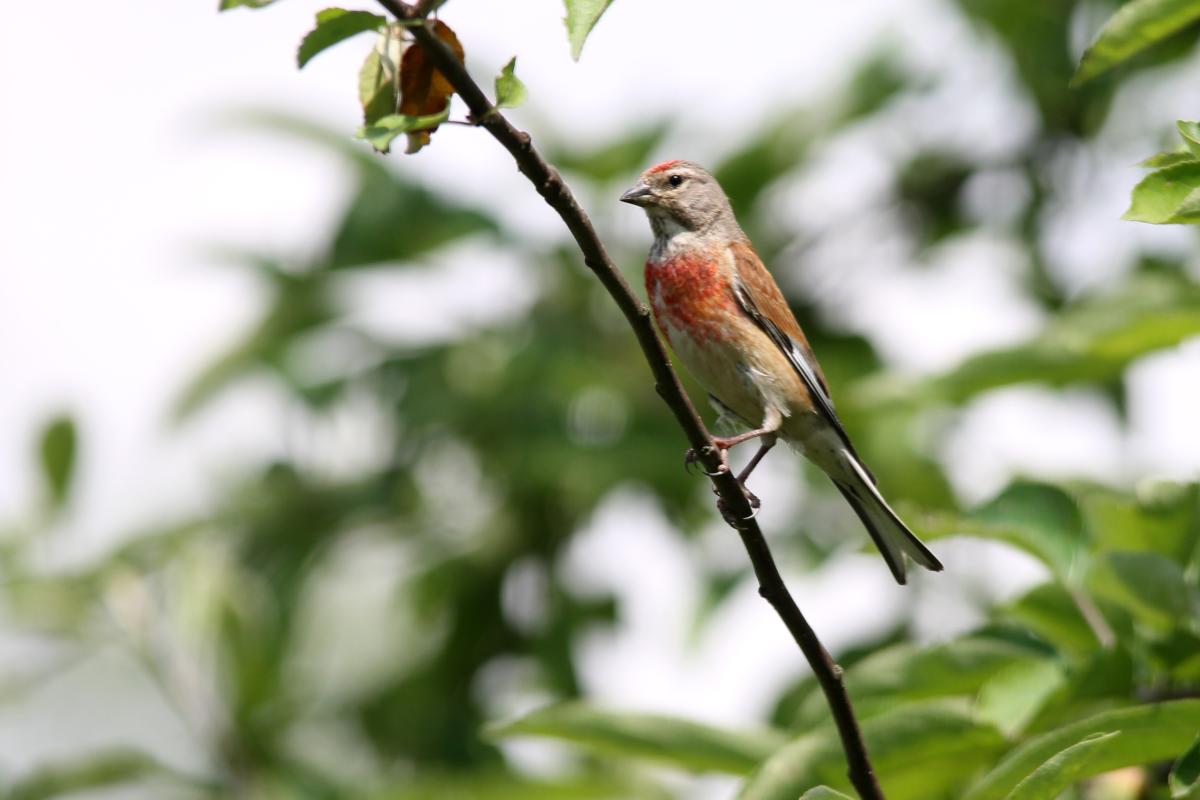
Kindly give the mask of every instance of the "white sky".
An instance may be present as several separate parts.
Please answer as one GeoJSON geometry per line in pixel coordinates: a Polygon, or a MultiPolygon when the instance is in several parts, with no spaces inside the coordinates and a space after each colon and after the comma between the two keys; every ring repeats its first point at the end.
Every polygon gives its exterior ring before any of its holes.
{"type": "MultiPolygon", "coordinates": [[[[293,68],[294,49],[321,3],[287,0],[262,12],[215,13],[216,2],[73,3],[69,16],[50,19],[44,4],[14,4],[0,31],[0,276],[0,502],[0,521],[24,518],[37,484],[31,465],[35,431],[52,409],[70,410],[82,425],[83,471],[67,527],[69,556],[95,552],[123,533],[185,506],[199,507],[236,465],[288,447],[289,412],[266,384],[245,386],[181,431],[167,428],[167,411],[189,376],[241,334],[259,310],[255,286],[205,251],[214,242],[282,253],[303,253],[329,227],[348,191],[336,162],[312,148],[214,125],[216,113],[245,105],[287,109],[350,132],[357,123],[356,74],[366,38],[321,55],[300,74],[293,68]]],[[[1013,100],[1002,65],[935,1],[786,4],[761,0],[737,4],[672,0],[616,2],[575,64],[569,58],[558,1],[515,3],[455,0],[446,9],[478,77],[490,76],[514,53],[533,102],[512,116],[535,133],[548,125],[581,141],[601,140],[634,120],[665,115],[680,118],[679,155],[706,159],[735,147],[743,127],[774,107],[817,96],[886,33],[909,46],[909,59],[929,69],[953,63],[961,75],[934,104],[903,109],[887,123],[833,149],[780,199],[780,208],[832,226],[860,205],[892,159],[931,130],[948,146],[1010,147],[1028,124],[1028,111],[1013,100]],[[970,100],[970,111],[942,120],[945,106],[970,100]]],[[[794,670],[793,648],[751,587],[742,587],[700,644],[689,645],[681,634],[697,589],[687,582],[693,555],[663,529],[647,499],[629,495],[607,504],[568,562],[600,585],[615,587],[631,614],[624,629],[586,642],[584,677],[592,693],[606,703],[729,721],[753,720],[794,670]],[[654,575],[627,568],[630,547],[653,553],[654,575]],[[639,520],[638,542],[622,538],[629,517],[639,520]],[[733,653],[724,645],[732,631],[743,641],[733,653]]],[[[1200,392],[1200,346],[1150,358],[1133,372],[1134,435],[1124,438],[1111,414],[1085,392],[1053,393],[1028,387],[997,393],[966,410],[945,449],[965,497],[980,499],[1018,472],[1090,476],[1125,482],[1150,473],[1193,478],[1200,463],[1194,407],[1200,392]]],[[[925,272],[902,274],[892,253],[825,279],[849,323],[890,342],[885,354],[906,370],[937,369],[980,347],[1017,339],[1036,329],[1040,317],[1020,304],[1007,277],[1016,271],[1004,243],[976,239],[939,254],[925,272]]],[[[429,150],[401,163],[446,189],[491,205],[531,236],[555,235],[557,222],[499,148],[475,130],[446,127],[429,150]]],[[[1188,241],[1180,230],[1149,230],[1116,221],[1136,170],[1124,165],[1100,178],[1105,191],[1058,220],[1056,262],[1082,286],[1121,274],[1133,244],[1152,237],[1169,249],[1188,241]]],[[[869,556],[851,555],[795,588],[834,647],[874,629],[910,601],[955,602],[921,581],[902,596],[869,556]]],[[[28,765],[61,737],[58,728],[28,737],[26,724],[0,725],[0,751],[11,768],[28,765]]],[[[1193,90],[1145,99],[1168,121],[1197,99],[1193,90]]],[[[453,313],[478,316],[493,292],[518,291],[500,275],[453,313]]],[[[975,575],[979,549],[947,546],[947,568],[975,575]]],[[[409,304],[445,312],[446,297],[472,283],[465,279],[432,290],[439,302],[409,304]]],[[[644,224],[635,210],[613,207],[614,224],[635,232],[644,224]]],[[[1028,566],[1018,563],[1014,580],[994,579],[1010,587],[1030,579],[1028,566]]],[[[168,739],[168,756],[186,759],[184,738],[168,739]]],[[[837,242],[817,262],[837,261],[837,242]]],[[[775,464],[766,481],[792,468],[775,464]]]]}

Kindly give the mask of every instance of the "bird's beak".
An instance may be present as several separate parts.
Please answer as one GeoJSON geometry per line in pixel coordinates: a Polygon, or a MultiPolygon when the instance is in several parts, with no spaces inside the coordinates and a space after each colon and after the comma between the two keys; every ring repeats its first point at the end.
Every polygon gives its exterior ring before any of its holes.
{"type": "Polygon", "coordinates": [[[643,207],[649,204],[653,194],[651,189],[645,182],[640,182],[623,194],[619,199],[624,202],[643,207]]]}

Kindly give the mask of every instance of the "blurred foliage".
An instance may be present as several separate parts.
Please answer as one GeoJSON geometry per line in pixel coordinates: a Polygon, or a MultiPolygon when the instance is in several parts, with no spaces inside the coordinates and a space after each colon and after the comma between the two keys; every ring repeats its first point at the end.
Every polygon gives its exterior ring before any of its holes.
{"type": "Polygon", "coordinates": [[[933,380],[905,387],[890,378],[864,384],[862,400],[881,405],[897,402],[929,403],[934,402],[963,403],[986,391],[1015,384],[1030,383],[1059,386],[1117,380],[1135,359],[1176,344],[1200,332],[1200,287],[1179,273],[1135,275],[1113,292],[1081,299],[1054,317],[1036,337],[1010,348],[993,350],[970,357],[933,380]]]}
{"type": "Polygon", "coordinates": [[[1141,52],[1183,30],[1200,19],[1200,3],[1195,0],[1132,0],[1123,5],[1106,24],[1093,43],[1083,55],[1073,81],[1076,85],[1084,83],[1112,69],[1141,52]]]}
{"type": "Polygon", "coordinates": [[[50,421],[42,432],[40,446],[40,459],[49,501],[52,507],[59,507],[64,504],[69,494],[75,470],[77,441],[77,433],[74,421],[69,416],[60,416],[50,421]]]}
{"type": "MultiPolygon", "coordinates": [[[[761,731],[727,731],[686,720],[597,708],[582,697],[578,648],[583,637],[623,621],[614,596],[572,585],[564,560],[570,543],[618,488],[645,487],[684,538],[718,523],[705,484],[682,470],[683,440],[653,387],[632,337],[567,242],[531,242],[494,213],[447,195],[340,135],[300,121],[258,112],[251,122],[341,156],[354,185],[340,217],[307,258],[231,254],[266,290],[262,318],[180,393],[179,418],[186,423],[249,375],[272,381],[313,430],[349,413],[366,419],[375,453],[338,466],[333,455],[297,446],[270,463],[244,465],[207,513],[130,536],[120,547],[81,566],[48,568],[37,548],[46,516],[3,528],[0,601],[7,627],[56,646],[37,672],[0,668],[0,700],[20,698],[79,661],[114,648],[126,653],[171,703],[202,755],[197,773],[124,749],[89,752],[0,778],[6,797],[49,798],[128,784],[150,797],[343,798],[666,798],[685,796],[660,768],[744,775],[741,798],[836,798],[849,791],[840,748],[819,688],[800,669],[761,731]],[[488,324],[463,322],[454,336],[420,344],[386,336],[363,322],[347,285],[366,275],[418,276],[481,248],[509,256],[532,291],[488,324]],[[516,736],[564,740],[572,753],[554,777],[526,775],[506,743],[516,736]],[[514,720],[510,711],[542,706],[514,720]]],[[[1200,724],[1200,486],[1148,479],[1131,489],[1019,479],[979,506],[962,508],[936,454],[939,422],[993,390],[1019,384],[1090,387],[1119,407],[1119,387],[1133,364],[1200,333],[1200,288],[1176,261],[1146,252],[1110,285],[1079,292],[1046,263],[1047,215],[1070,198],[1057,174],[1064,155],[1094,146],[1122,80],[1190,54],[1194,29],[1075,90],[1072,36],[1089,4],[1067,0],[961,0],[952,8],[1006,58],[1037,121],[1000,166],[1021,180],[1020,208],[1004,222],[980,220],[963,200],[972,182],[997,170],[995,156],[920,146],[899,161],[875,210],[903,221],[915,270],[944,243],[982,233],[1005,236],[1024,256],[1020,285],[1046,323],[1025,341],[975,354],[938,375],[903,379],[887,371],[872,342],[837,323],[814,288],[789,279],[786,265],[829,234],[773,213],[776,198],[842,138],[937,90],[938,75],[916,74],[894,46],[882,47],[824,99],[761,121],[714,166],[748,231],[777,271],[825,366],[847,426],[889,493],[924,538],[967,537],[1005,543],[1042,564],[1045,578],[1019,597],[984,610],[976,628],[935,644],[919,643],[906,623],[838,655],[888,798],[1164,798],[1194,791],[1200,724]]],[[[610,140],[583,147],[539,131],[538,138],[581,195],[606,198],[674,140],[669,121],[649,121],[610,140]]],[[[841,504],[822,481],[805,494],[813,510],[775,534],[783,557],[814,569],[845,543],[823,530],[841,504]]],[[[50,506],[69,504],[81,435],[65,415],[44,427],[36,455],[50,506]]],[[[749,577],[745,568],[701,564],[705,599],[698,627],[749,577]]],[[[322,18],[301,59],[378,21],[334,13],[322,18]]],[[[574,3],[574,52],[608,3],[574,3]]],[[[619,264],[641,264],[646,240],[606,235],[619,264]]],[[[1190,171],[1195,160],[1183,150],[1151,166],[1190,171]]]]}
{"type": "Polygon", "coordinates": [[[660,760],[700,771],[710,770],[737,773],[748,772],[783,744],[786,738],[776,731],[750,732],[730,732],[684,721],[650,715],[608,712],[576,703],[564,703],[540,710],[516,720],[491,727],[488,731],[492,737],[521,736],[551,736],[575,742],[595,750],[612,754],[654,758],[656,749],[660,760]]]}

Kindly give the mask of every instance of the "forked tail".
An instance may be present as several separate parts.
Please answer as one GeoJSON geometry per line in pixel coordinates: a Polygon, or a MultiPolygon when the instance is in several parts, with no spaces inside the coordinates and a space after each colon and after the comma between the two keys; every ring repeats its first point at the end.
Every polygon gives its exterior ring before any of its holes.
{"type": "Polygon", "coordinates": [[[862,522],[883,556],[898,584],[906,584],[905,554],[918,564],[932,571],[941,571],[944,567],[933,554],[909,529],[887,503],[879,491],[869,473],[853,453],[843,450],[843,456],[853,472],[853,477],[847,481],[834,480],[835,484],[862,522]]]}

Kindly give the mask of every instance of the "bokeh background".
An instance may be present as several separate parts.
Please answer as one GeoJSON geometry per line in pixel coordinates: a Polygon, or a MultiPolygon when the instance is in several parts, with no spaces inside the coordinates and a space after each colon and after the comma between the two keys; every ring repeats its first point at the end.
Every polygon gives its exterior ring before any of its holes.
{"type": "MultiPolygon", "coordinates": [[[[756,587],[736,536],[716,518],[706,482],[682,471],[683,438],[667,414],[622,318],[584,268],[557,219],[482,130],[445,125],[419,155],[379,157],[358,141],[357,67],[372,44],[361,36],[294,71],[294,50],[321,5],[303,0],[217,15],[214,3],[141,2],[78,5],[59,18],[42,6],[13,6],[0,30],[0,265],[0,782],[16,797],[732,797],[737,778],[617,765],[546,740],[481,736],[481,727],[565,698],[740,728],[790,724],[809,671],[756,587]]],[[[1060,574],[1017,536],[987,530],[976,510],[1052,506],[1089,519],[1089,502],[1187,506],[1200,459],[1200,273],[1193,230],[1119,222],[1142,160],[1200,105],[1194,30],[1081,90],[1067,88],[1075,63],[1113,5],[1063,0],[918,0],[815,4],[616,1],[573,63],[557,4],[453,0],[442,13],[466,47],[468,65],[484,86],[514,53],[532,99],[511,115],[565,173],[635,286],[650,236],[641,212],[615,200],[643,167],[673,156],[711,165],[812,338],[847,426],[887,492],[934,542],[947,571],[897,588],[837,494],[793,454],[777,449],[754,478],[764,524],[793,591],[829,647],[848,660],[887,643],[940,644],[985,625],[1060,574]]],[[[1137,674],[1152,684],[1175,667],[1149,661],[1137,674]]],[[[1167,625],[1184,662],[1198,641],[1167,625]]]]}

